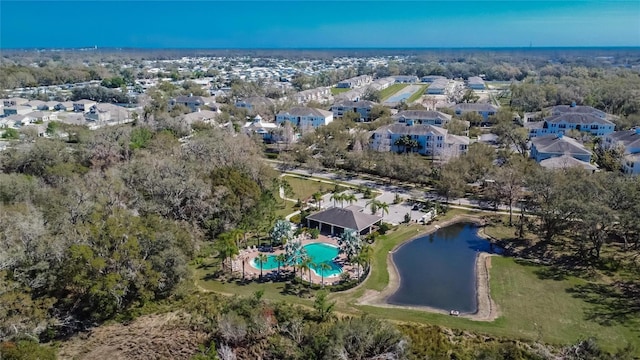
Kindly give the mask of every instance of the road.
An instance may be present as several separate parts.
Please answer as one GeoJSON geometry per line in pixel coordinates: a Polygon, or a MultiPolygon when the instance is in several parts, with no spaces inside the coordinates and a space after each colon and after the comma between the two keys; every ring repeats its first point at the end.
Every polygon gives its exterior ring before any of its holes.
{"type": "MultiPolygon", "coordinates": [[[[324,179],[328,182],[333,182],[337,181],[343,183],[356,187],[366,186],[381,193],[376,199],[389,204],[389,213],[383,214],[384,220],[391,223],[396,224],[400,223],[404,220],[405,214],[409,213],[412,220],[418,220],[425,214],[421,211],[413,210],[413,205],[406,202],[399,204],[393,204],[396,194],[402,199],[434,200],[444,202],[444,200],[432,191],[416,188],[409,185],[397,185],[386,183],[381,179],[377,180],[365,179],[353,176],[347,176],[326,171],[316,171],[312,172],[302,169],[291,169],[282,172],[286,175],[305,177],[312,177],[318,179],[324,179]]],[[[450,199],[448,203],[450,207],[494,214],[499,214],[508,215],[508,207],[504,206],[500,206],[497,211],[488,209],[477,201],[464,198],[458,198],[454,199],[450,199]]],[[[358,201],[354,204],[368,209],[367,200],[358,195],[358,201]]],[[[333,206],[333,202],[330,200],[331,194],[324,195],[322,203],[326,206],[333,206]]],[[[513,207],[513,213],[515,217],[519,214],[520,209],[513,207]]],[[[269,162],[277,168],[278,163],[274,161],[269,162]]]]}

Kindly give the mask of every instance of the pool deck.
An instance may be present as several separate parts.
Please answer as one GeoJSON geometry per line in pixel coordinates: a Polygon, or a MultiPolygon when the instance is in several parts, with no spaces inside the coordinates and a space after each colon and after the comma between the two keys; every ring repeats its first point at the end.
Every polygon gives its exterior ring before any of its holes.
{"type": "MultiPolygon", "coordinates": [[[[284,253],[283,246],[275,247],[273,252],[261,252],[254,246],[241,250],[239,255],[232,260],[232,268],[234,272],[242,272],[242,259],[245,259],[245,277],[248,279],[258,279],[260,275],[260,269],[254,267],[249,263],[261,253],[268,255],[276,255],[284,253]]],[[[305,234],[299,236],[302,246],[315,243],[323,243],[332,245],[338,247],[337,237],[331,237],[324,235],[320,235],[317,239],[313,239],[305,234]]],[[[343,273],[348,272],[352,278],[357,278],[357,271],[356,266],[348,263],[345,255],[341,253],[333,261],[341,267],[343,273]]],[[[340,281],[341,274],[329,277],[325,276],[324,281],[325,285],[331,285],[340,281]]],[[[321,276],[316,275],[312,269],[311,274],[311,282],[317,284],[321,284],[322,280],[321,276]]],[[[276,274],[278,269],[272,269],[268,270],[264,269],[263,274],[265,277],[268,273],[276,274]]],[[[302,274],[302,280],[309,281],[309,273],[302,274]]],[[[291,271],[291,266],[283,266],[280,271],[291,271]]]]}
{"type": "MultiPolygon", "coordinates": [[[[358,300],[357,304],[393,308],[425,311],[449,315],[450,310],[456,309],[441,309],[425,306],[416,306],[394,305],[387,302],[388,298],[397,291],[400,285],[400,277],[392,256],[396,249],[406,243],[420,237],[433,233],[439,229],[458,222],[473,222],[482,225],[482,221],[478,218],[470,216],[457,216],[450,220],[442,223],[429,225],[425,231],[421,232],[415,237],[407,241],[400,244],[390,251],[387,257],[387,261],[389,273],[389,284],[381,291],[367,290],[362,297],[358,300]]],[[[495,303],[490,296],[489,285],[489,270],[491,267],[491,254],[485,253],[480,253],[476,258],[476,294],[478,303],[478,307],[476,313],[462,313],[458,316],[478,321],[494,321],[499,315],[499,311],[495,303]]],[[[477,235],[486,238],[481,228],[477,235]]]]}

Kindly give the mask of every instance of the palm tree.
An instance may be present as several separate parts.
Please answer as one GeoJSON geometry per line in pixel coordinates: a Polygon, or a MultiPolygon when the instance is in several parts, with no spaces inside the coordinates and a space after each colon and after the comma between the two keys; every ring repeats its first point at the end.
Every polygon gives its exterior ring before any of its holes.
{"type": "Polygon", "coordinates": [[[378,207],[381,211],[381,216],[384,216],[385,211],[386,212],[388,216],[389,212],[389,205],[385,202],[379,202],[378,205],[378,207]]]}
{"type": "Polygon", "coordinates": [[[268,260],[267,255],[263,253],[261,253],[255,258],[255,262],[259,264],[260,268],[260,278],[262,281],[263,273],[263,266],[268,260]]]}
{"type": "Polygon", "coordinates": [[[336,202],[343,202],[344,200],[344,195],[343,195],[339,193],[333,193],[331,196],[330,201],[331,199],[334,203],[334,207],[336,206],[336,202]]]}
{"type": "Polygon", "coordinates": [[[373,248],[369,245],[363,245],[356,259],[356,262],[358,266],[358,280],[360,280],[360,265],[364,265],[368,266],[373,256],[373,248]]]}
{"type": "Polygon", "coordinates": [[[342,253],[346,254],[349,261],[359,252],[362,246],[362,242],[356,230],[350,229],[345,229],[338,239],[338,244],[342,253]]]}
{"type": "Polygon", "coordinates": [[[326,262],[323,262],[317,265],[317,269],[320,271],[321,277],[321,282],[323,289],[324,287],[324,277],[325,271],[330,270],[331,270],[332,267],[326,262]]]}
{"type": "Polygon", "coordinates": [[[286,262],[286,254],[284,253],[279,253],[275,258],[278,264],[278,269],[277,271],[279,277],[280,275],[280,269],[282,265],[286,262]]]}
{"type": "Polygon", "coordinates": [[[216,247],[219,251],[219,255],[222,261],[222,269],[224,272],[226,261],[239,254],[239,251],[236,240],[236,235],[232,232],[226,232],[219,235],[217,240],[215,243],[216,247]]]}
{"type": "Polygon", "coordinates": [[[349,203],[350,205],[357,201],[357,198],[355,194],[351,193],[349,194],[347,194],[343,195],[343,202],[345,201],[349,203]]]}
{"type": "Polygon", "coordinates": [[[296,274],[296,265],[300,263],[303,257],[306,256],[306,252],[300,241],[290,241],[286,243],[284,247],[286,260],[284,261],[289,265],[293,266],[294,272],[294,278],[296,274]]]}
{"type": "Polygon", "coordinates": [[[373,214],[377,213],[379,201],[375,199],[372,199],[366,203],[366,206],[370,206],[371,212],[373,214]]]}
{"type": "Polygon", "coordinates": [[[313,198],[317,208],[320,209],[320,207],[322,200],[322,194],[319,192],[315,192],[317,193],[312,194],[312,198],[313,198]]]}
{"type": "Polygon", "coordinates": [[[301,278],[305,271],[305,270],[309,272],[309,286],[311,286],[311,281],[310,272],[312,264],[313,264],[310,257],[309,256],[305,254],[298,266],[300,268],[301,272],[301,278]]]}

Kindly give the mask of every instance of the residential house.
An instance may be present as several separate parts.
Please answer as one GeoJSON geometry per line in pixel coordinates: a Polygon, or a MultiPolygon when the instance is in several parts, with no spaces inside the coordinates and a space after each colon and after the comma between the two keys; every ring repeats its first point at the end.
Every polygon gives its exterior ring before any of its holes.
{"type": "Polygon", "coordinates": [[[636,175],[640,174],[640,127],[635,127],[637,128],[625,131],[618,131],[604,136],[600,145],[606,149],[615,148],[623,148],[623,155],[622,166],[624,173],[636,175]]]}
{"type": "Polygon", "coordinates": [[[397,81],[392,77],[387,77],[383,78],[380,78],[373,81],[368,87],[376,91],[380,91],[385,89],[394,84],[397,81]]]}
{"type": "Polygon", "coordinates": [[[577,105],[574,101],[569,105],[560,105],[554,106],[549,109],[551,116],[558,115],[569,114],[574,113],[585,114],[589,114],[603,119],[607,119],[607,114],[600,110],[594,108],[590,106],[585,106],[577,105]]]}
{"type": "Polygon", "coordinates": [[[264,97],[251,97],[239,100],[234,103],[237,108],[242,108],[246,109],[250,111],[257,111],[270,108],[276,105],[275,104],[272,99],[264,97]]]}
{"type": "Polygon", "coordinates": [[[30,101],[27,99],[15,97],[13,98],[7,99],[3,99],[3,105],[5,108],[8,107],[13,107],[22,106],[28,103],[30,101]]]}
{"type": "Polygon", "coordinates": [[[396,84],[397,83],[415,83],[419,81],[418,77],[413,75],[398,75],[396,76],[392,76],[394,79],[396,84]]]}
{"type": "Polygon", "coordinates": [[[531,146],[530,157],[539,163],[544,160],[555,157],[560,157],[564,155],[570,156],[585,163],[590,163],[591,159],[592,153],[576,140],[572,138],[565,136],[561,133],[557,133],[533,138],[531,141],[531,146]]]}
{"type": "Polygon", "coordinates": [[[344,80],[339,82],[336,86],[338,88],[355,88],[364,86],[372,82],[373,81],[373,77],[369,75],[363,75],[359,76],[344,80]]]}
{"type": "Polygon", "coordinates": [[[525,128],[529,129],[529,137],[532,138],[548,134],[564,133],[570,130],[575,130],[589,133],[595,136],[602,136],[610,134],[614,131],[615,127],[614,123],[606,119],[587,113],[575,113],[567,112],[567,113],[549,116],[542,121],[525,123],[525,128]]]}
{"type": "Polygon", "coordinates": [[[276,123],[280,126],[283,122],[287,121],[301,129],[314,128],[327,125],[333,121],[333,113],[329,111],[307,107],[295,107],[285,111],[279,112],[276,116],[276,123]]]}
{"type": "Polygon", "coordinates": [[[170,108],[172,108],[177,105],[181,105],[186,107],[192,112],[196,111],[196,110],[205,106],[209,106],[211,103],[217,110],[217,106],[215,104],[214,97],[210,97],[194,96],[191,94],[187,96],[180,96],[173,98],[169,100],[169,104],[170,108]]]}
{"type": "Polygon", "coordinates": [[[18,128],[22,126],[32,122],[32,118],[26,115],[22,114],[13,114],[0,119],[0,128],[5,127],[18,128]]]}
{"type": "Polygon", "coordinates": [[[81,99],[73,102],[73,111],[76,112],[81,112],[88,113],[90,110],[92,106],[96,105],[95,101],[85,99],[81,99]]]}
{"type": "Polygon", "coordinates": [[[320,102],[325,101],[331,99],[331,93],[330,88],[326,87],[320,87],[318,88],[310,89],[298,92],[292,96],[293,100],[300,104],[305,104],[311,101],[316,101],[320,102]]]}
{"type": "Polygon", "coordinates": [[[45,101],[37,100],[31,100],[27,103],[23,105],[27,106],[31,106],[34,111],[46,110],[49,110],[47,103],[45,101]]]}
{"type": "Polygon", "coordinates": [[[574,167],[582,168],[590,172],[594,172],[598,169],[597,166],[587,162],[579,160],[568,154],[565,154],[560,156],[548,158],[539,162],[540,166],[547,169],[566,169],[574,167]]]}
{"type": "Polygon", "coordinates": [[[207,110],[202,110],[198,109],[197,111],[187,114],[183,116],[183,121],[189,124],[196,122],[200,122],[209,123],[214,122],[219,113],[215,111],[207,110]]]}
{"type": "Polygon", "coordinates": [[[73,102],[58,102],[54,107],[55,110],[60,111],[65,111],[70,112],[74,110],[73,102]]]}
{"type": "Polygon", "coordinates": [[[256,115],[252,121],[246,123],[243,127],[245,133],[250,134],[257,134],[262,137],[263,141],[268,142],[278,141],[276,131],[278,129],[278,125],[274,123],[264,122],[260,115],[256,115]]]}
{"type": "Polygon", "coordinates": [[[410,125],[416,125],[420,124],[440,126],[441,127],[451,120],[452,116],[438,111],[416,110],[407,110],[399,112],[398,114],[391,116],[399,123],[404,123],[410,125]]]}
{"type": "Polygon", "coordinates": [[[486,86],[484,81],[481,77],[475,76],[473,77],[469,77],[467,81],[467,85],[470,89],[477,90],[482,90],[486,89],[486,86]]]}
{"type": "Polygon", "coordinates": [[[85,114],[85,120],[92,122],[105,122],[117,124],[126,123],[132,121],[129,111],[125,108],[112,104],[103,103],[99,103],[94,105],[90,108],[88,113],[85,114]]]}
{"type": "Polygon", "coordinates": [[[361,121],[372,121],[370,113],[372,109],[377,103],[370,101],[365,100],[357,101],[348,101],[344,100],[336,102],[332,105],[331,110],[333,113],[334,118],[339,118],[343,117],[346,113],[351,112],[355,112],[359,114],[361,121]]]}
{"type": "Polygon", "coordinates": [[[421,82],[426,83],[432,83],[436,81],[437,80],[447,80],[446,77],[438,75],[426,75],[428,76],[424,76],[421,78],[421,82]]]}
{"type": "Polygon", "coordinates": [[[19,105],[17,106],[4,107],[3,110],[4,116],[17,115],[25,115],[33,111],[32,107],[19,105]]]}
{"type": "Polygon", "coordinates": [[[464,136],[457,136],[449,134],[447,130],[438,126],[428,125],[412,125],[398,123],[380,127],[373,132],[371,147],[375,150],[380,151],[413,152],[425,155],[431,155],[445,157],[452,157],[466,152],[469,144],[469,138],[464,136]],[[402,139],[409,139],[414,141],[417,146],[413,148],[409,148],[403,143],[402,139]]]}
{"type": "Polygon", "coordinates": [[[482,116],[485,121],[487,121],[489,117],[495,115],[498,109],[497,107],[491,104],[485,103],[462,103],[454,105],[453,109],[457,116],[461,116],[465,113],[470,112],[475,112],[482,116]]]}
{"type": "Polygon", "coordinates": [[[53,121],[57,120],[57,114],[46,111],[37,111],[26,114],[26,116],[32,119],[32,122],[39,123],[44,122],[53,121]]]}
{"type": "Polygon", "coordinates": [[[449,80],[443,77],[434,80],[431,82],[426,91],[427,94],[440,95],[441,95],[445,94],[449,85],[449,80]]]}

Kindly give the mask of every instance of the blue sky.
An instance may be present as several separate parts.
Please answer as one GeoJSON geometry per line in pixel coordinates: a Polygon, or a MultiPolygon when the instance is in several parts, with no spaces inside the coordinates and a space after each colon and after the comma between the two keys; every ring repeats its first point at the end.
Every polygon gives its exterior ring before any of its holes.
{"type": "Polygon", "coordinates": [[[557,46],[640,46],[640,1],[411,1],[174,1],[22,1],[0,0],[0,48],[65,47],[90,47],[203,48],[323,48],[348,47],[527,47],[531,44],[536,47],[557,46]]]}

